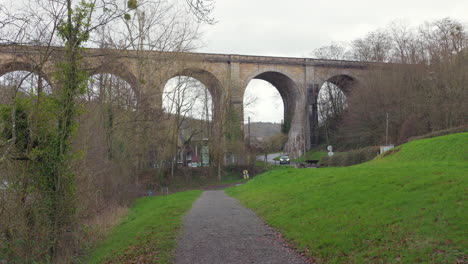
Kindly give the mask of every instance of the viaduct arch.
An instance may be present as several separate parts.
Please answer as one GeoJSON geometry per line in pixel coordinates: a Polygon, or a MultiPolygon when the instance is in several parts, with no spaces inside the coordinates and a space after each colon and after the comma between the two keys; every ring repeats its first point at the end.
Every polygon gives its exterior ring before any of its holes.
{"type": "MultiPolygon", "coordinates": [[[[349,61],[278,57],[193,53],[118,50],[108,49],[85,49],[83,61],[83,65],[90,74],[107,73],[116,75],[129,83],[140,101],[139,105],[156,108],[162,108],[162,97],[165,85],[169,79],[181,75],[195,78],[205,85],[212,95],[214,110],[213,119],[223,120],[225,108],[232,107],[239,116],[239,120],[243,121],[243,100],[247,85],[253,79],[261,79],[269,82],[278,89],[284,103],[285,121],[290,122],[286,151],[293,157],[297,157],[318,143],[318,114],[317,99],[319,90],[323,83],[328,81],[338,86],[348,95],[355,86],[365,82],[366,73],[378,64],[349,61]]],[[[22,70],[32,71],[36,69],[43,48],[30,46],[0,46],[0,75],[13,71],[22,70]]],[[[54,47],[48,60],[42,63],[41,74],[52,86],[57,86],[50,77],[57,70],[55,66],[64,54],[62,48],[54,47]]]]}

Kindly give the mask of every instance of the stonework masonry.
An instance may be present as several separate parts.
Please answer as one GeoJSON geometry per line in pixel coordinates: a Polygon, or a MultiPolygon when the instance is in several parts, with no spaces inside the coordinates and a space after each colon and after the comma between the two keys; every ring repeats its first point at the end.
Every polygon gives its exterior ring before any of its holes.
{"type": "MultiPolygon", "coordinates": [[[[317,98],[320,87],[327,81],[334,83],[346,92],[351,91],[356,85],[360,85],[365,81],[366,75],[373,64],[353,61],[325,60],[316,59],[215,54],[120,50],[106,49],[86,49],[84,53],[83,65],[90,75],[101,73],[113,74],[128,82],[137,95],[141,105],[157,108],[162,108],[162,95],[166,82],[173,77],[182,75],[196,78],[208,88],[213,98],[214,112],[213,118],[215,122],[223,118],[223,114],[229,105],[236,109],[243,127],[243,101],[246,88],[251,79],[263,79],[276,87],[283,98],[285,121],[291,123],[285,148],[291,157],[301,156],[305,151],[318,144],[318,119],[317,98]]],[[[56,89],[60,89],[60,83],[54,83],[52,76],[56,69],[56,63],[60,61],[63,55],[63,48],[57,47],[50,48],[27,46],[0,46],[0,75],[17,70],[34,71],[42,76],[56,89]]]]}

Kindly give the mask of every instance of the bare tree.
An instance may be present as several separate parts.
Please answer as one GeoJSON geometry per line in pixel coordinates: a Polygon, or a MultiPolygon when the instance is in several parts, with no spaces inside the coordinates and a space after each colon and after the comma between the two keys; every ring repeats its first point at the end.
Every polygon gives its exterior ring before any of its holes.
{"type": "Polygon", "coordinates": [[[319,124],[324,132],[327,144],[330,144],[330,134],[334,134],[337,130],[338,126],[341,121],[343,113],[346,107],[346,97],[344,93],[341,88],[336,85],[332,83],[327,81],[322,86],[318,95],[317,101],[318,105],[319,119],[319,124]]]}
{"type": "MultiPolygon", "coordinates": [[[[3,114],[0,123],[0,151],[3,158],[0,162],[0,184],[2,189],[0,199],[0,242],[2,249],[9,247],[11,254],[6,257],[7,261],[11,259],[29,263],[50,259],[57,263],[64,263],[79,246],[73,238],[79,230],[75,228],[83,220],[76,217],[76,197],[82,202],[81,215],[90,214],[91,201],[105,200],[107,204],[128,201],[116,196],[110,196],[119,186],[100,180],[98,176],[115,174],[126,175],[127,179],[113,181],[119,183],[130,183],[134,164],[117,164],[113,157],[102,158],[101,144],[110,142],[99,135],[94,135],[97,129],[112,124],[112,144],[116,143],[123,154],[118,161],[127,156],[136,155],[143,156],[145,151],[124,143],[121,139],[133,132],[147,135],[150,125],[155,119],[149,120],[147,116],[161,116],[146,109],[144,115],[137,111],[135,95],[125,84],[111,77],[102,76],[98,80],[98,90],[89,90],[85,97],[81,94],[85,76],[80,75],[76,83],[65,77],[54,79],[53,87],[63,87],[49,93],[42,72],[54,51],[54,46],[65,46],[68,68],[58,67],[62,72],[80,73],[84,70],[79,62],[81,47],[97,47],[99,33],[105,32],[107,47],[127,47],[137,50],[183,50],[192,45],[190,41],[196,37],[196,27],[188,20],[184,23],[167,14],[166,9],[151,8],[145,9],[142,2],[130,1],[124,6],[113,0],[93,0],[76,5],[70,0],[39,0],[26,2],[23,8],[12,10],[1,7],[0,38],[3,44],[15,44],[28,46],[15,46],[19,49],[34,49],[34,55],[28,58],[31,66],[30,72],[16,81],[9,94],[13,99],[0,106],[3,114]],[[85,113],[89,119],[80,119],[78,112],[79,104],[109,105],[114,113],[101,118],[85,113]],[[28,94],[23,92],[25,82],[34,74],[39,76],[33,84],[35,88],[28,94]],[[94,159],[102,161],[100,170],[95,171],[83,169],[94,159]],[[64,195],[67,190],[75,190],[76,184],[74,174],[66,172],[73,169],[78,175],[77,195],[64,195]],[[132,32],[138,27],[137,35],[123,34],[126,38],[116,38],[117,33],[126,30],[132,32]],[[81,121],[79,135],[72,134],[77,120],[81,121]],[[85,153],[82,161],[76,160],[76,153],[85,153]],[[86,152],[82,152],[84,140],[88,140],[86,152]],[[58,152],[58,159],[45,159],[58,152]],[[51,178],[36,178],[49,173],[51,178]],[[88,187],[93,183],[100,183],[96,188],[88,187]],[[58,109],[53,102],[59,102],[62,108],[58,109]],[[165,16],[163,24],[156,18],[165,16]],[[98,144],[96,148],[90,148],[91,142],[98,144]],[[58,139],[56,145],[52,139],[55,135],[58,139]],[[8,150],[8,146],[13,146],[14,152],[8,150]],[[20,244],[14,242],[19,240],[27,242],[20,244]],[[44,146],[52,147],[45,151],[44,146]],[[161,30],[155,31],[156,25],[161,30]]],[[[193,4],[187,9],[200,20],[209,20],[209,6],[193,4]]],[[[141,52],[143,72],[145,56],[141,52]]]]}
{"type": "Polygon", "coordinates": [[[370,32],[365,38],[357,39],[352,42],[352,55],[354,59],[361,61],[366,61],[385,62],[389,61],[391,47],[392,47],[391,39],[388,33],[383,30],[378,30],[380,31],[370,32]]]}
{"type": "MultiPolygon", "coordinates": [[[[394,22],[384,29],[368,33],[365,37],[353,41],[348,49],[355,60],[382,62],[393,62],[399,64],[372,68],[367,75],[365,81],[351,91],[346,103],[347,107],[343,113],[343,120],[333,133],[341,139],[339,142],[350,147],[364,146],[384,143],[385,127],[385,120],[388,113],[390,120],[390,138],[392,142],[403,142],[409,137],[441,129],[445,129],[464,124],[468,121],[465,114],[468,109],[463,102],[468,100],[466,67],[468,42],[466,27],[461,23],[449,18],[425,23],[418,27],[411,27],[401,22],[394,22]]],[[[333,112],[334,107],[330,104],[329,111],[333,112]]]]}
{"type": "Polygon", "coordinates": [[[319,59],[340,60],[345,60],[350,59],[351,55],[349,53],[345,44],[341,43],[332,43],[332,44],[315,49],[312,53],[313,57],[319,59]]]}

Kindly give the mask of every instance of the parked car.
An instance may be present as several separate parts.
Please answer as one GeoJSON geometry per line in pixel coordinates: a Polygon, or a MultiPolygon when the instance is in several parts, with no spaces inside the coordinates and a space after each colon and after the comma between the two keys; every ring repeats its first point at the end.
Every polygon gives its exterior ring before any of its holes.
{"type": "Polygon", "coordinates": [[[289,156],[285,155],[286,156],[281,156],[279,160],[280,161],[280,165],[285,164],[290,164],[290,160],[289,156]]]}

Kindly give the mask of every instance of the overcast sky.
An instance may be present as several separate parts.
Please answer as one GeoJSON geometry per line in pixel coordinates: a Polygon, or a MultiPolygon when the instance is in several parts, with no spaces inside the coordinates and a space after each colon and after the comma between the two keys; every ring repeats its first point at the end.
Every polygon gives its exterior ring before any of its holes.
{"type": "MultiPolygon", "coordinates": [[[[368,32],[384,27],[393,21],[398,20],[416,26],[428,21],[449,17],[468,23],[468,0],[394,0],[388,1],[372,0],[226,0],[217,0],[214,15],[217,21],[216,25],[202,27],[204,47],[199,50],[202,52],[253,55],[304,57],[310,57],[311,52],[316,48],[335,42],[348,42],[354,39],[365,36],[368,32]]],[[[257,103],[245,112],[256,121],[269,121],[280,122],[283,117],[282,105],[274,95],[276,92],[272,87],[256,81],[248,87],[247,93],[258,97],[257,103]]]]}
{"type": "Polygon", "coordinates": [[[328,0],[216,0],[214,15],[218,23],[213,26],[206,26],[202,28],[205,46],[199,51],[208,52],[253,55],[309,57],[312,50],[331,42],[350,41],[359,37],[363,37],[367,32],[381,28],[396,20],[402,20],[407,22],[411,25],[418,25],[424,22],[449,17],[468,23],[468,0],[328,0]]]}

